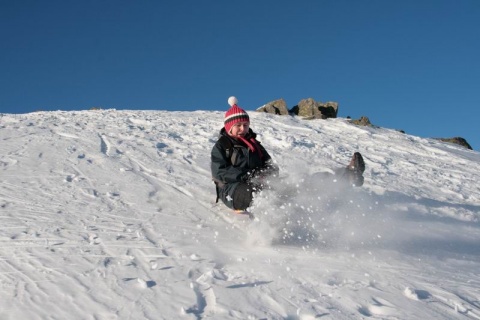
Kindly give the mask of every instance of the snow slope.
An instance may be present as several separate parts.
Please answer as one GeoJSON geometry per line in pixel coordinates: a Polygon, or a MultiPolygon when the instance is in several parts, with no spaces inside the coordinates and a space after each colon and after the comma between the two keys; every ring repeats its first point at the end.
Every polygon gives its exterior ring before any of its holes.
{"type": "Polygon", "coordinates": [[[43,112],[20,115],[4,114],[0,118],[0,319],[362,319],[480,319],[480,154],[462,147],[400,133],[390,129],[355,127],[342,118],[310,121],[250,112],[252,126],[281,169],[282,182],[272,181],[283,193],[264,192],[256,200],[254,221],[232,213],[221,204],[215,204],[215,190],[210,178],[210,151],[223,121],[223,112],[201,111],[191,112],[97,110],[76,112],[43,112]],[[364,188],[337,191],[335,179],[323,180],[314,174],[344,166],[356,150],[363,154],[367,165],[364,188]]]}

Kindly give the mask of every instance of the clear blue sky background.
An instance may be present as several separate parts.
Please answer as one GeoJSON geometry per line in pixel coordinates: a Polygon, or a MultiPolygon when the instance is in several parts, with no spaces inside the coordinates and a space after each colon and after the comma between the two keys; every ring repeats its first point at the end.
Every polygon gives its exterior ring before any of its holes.
{"type": "Polygon", "coordinates": [[[79,110],[94,107],[125,109],[196,110],[227,110],[227,96],[236,95],[242,107],[250,111],[272,100],[284,97],[290,109],[304,98],[311,97],[318,101],[337,101],[340,105],[339,116],[357,118],[365,114],[376,125],[405,131],[423,137],[463,137],[478,151],[480,147],[480,0],[351,0],[283,1],[279,0],[231,1],[222,0],[200,1],[131,1],[88,0],[76,1],[0,0],[0,113],[22,113],[40,110],[79,110]]]}

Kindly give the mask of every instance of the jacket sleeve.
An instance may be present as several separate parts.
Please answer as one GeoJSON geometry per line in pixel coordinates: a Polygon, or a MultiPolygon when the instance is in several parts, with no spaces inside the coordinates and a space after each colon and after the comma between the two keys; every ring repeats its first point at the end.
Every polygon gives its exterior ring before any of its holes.
{"type": "Polygon", "coordinates": [[[217,142],[212,149],[211,154],[211,168],[212,178],[217,181],[224,183],[230,183],[242,181],[246,180],[247,174],[244,168],[238,167],[234,167],[230,162],[226,155],[226,151],[221,144],[217,142]]]}

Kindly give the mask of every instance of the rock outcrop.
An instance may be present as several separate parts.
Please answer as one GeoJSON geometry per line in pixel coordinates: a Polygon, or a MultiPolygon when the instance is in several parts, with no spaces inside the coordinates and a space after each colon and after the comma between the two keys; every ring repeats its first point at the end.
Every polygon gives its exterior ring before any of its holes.
{"type": "Polygon", "coordinates": [[[351,123],[352,123],[359,126],[372,126],[372,125],[368,117],[364,116],[363,116],[358,119],[352,120],[351,119],[351,123]]]}
{"type": "Polygon", "coordinates": [[[305,119],[319,119],[336,118],[338,113],[338,107],[339,107],[337,102],[328,102],[324,103],[318,102],[311,98],[301,100],[296,106],[289,110],[286,103],[284,99],[280,99],[272,101],[264,105],[256,110],[258,112],[265,112],[278,115],[286,115],[291,114],[299,116],[305,119]]]}
{"type": "Polygon", "coordinates": [[[457,144],[467,148],[468,149],[473,150],[472,148],[466,140],[467,139],[465,139],[461,137],[455,137],[451,138],[436,138],[436,139],[441,141],[446,142],[457,144]]]}
{"type": "Polygon", "coordinates": [[[289,109],[288,111],[287,105],[284,99],[279,99],[270,102],[261,107],[256,110],[258,112],[264,112],[273,114],[278,115],[288,115],[289,113],[289,109]]]}

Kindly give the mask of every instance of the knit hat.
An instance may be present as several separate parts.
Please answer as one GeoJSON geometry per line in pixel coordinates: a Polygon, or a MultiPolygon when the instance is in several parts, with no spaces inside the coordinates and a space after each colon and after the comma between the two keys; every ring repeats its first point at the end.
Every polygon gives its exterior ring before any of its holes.
{"type": "Polygon", "coordinates": [[[236,97],[232,96],[228,99],[228,102],[231,107],[225,114],[224,126],[227,133],[229,133],[233,125],[239,122],[249,122],[249,117],[246,111],[241,108],[237,105],[238,101],[236,97]]]}

